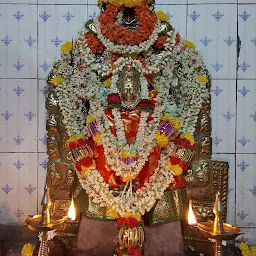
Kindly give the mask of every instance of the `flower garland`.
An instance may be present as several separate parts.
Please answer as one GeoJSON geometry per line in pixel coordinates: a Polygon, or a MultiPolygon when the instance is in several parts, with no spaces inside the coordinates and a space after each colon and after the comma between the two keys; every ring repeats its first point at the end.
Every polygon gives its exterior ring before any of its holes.
{"type": "Polygon", "coordinates": [[[61,112],[64,118],[63,122],[70,137],[79,134],[83,134],[84,138],[91,134],[96,144],[103,144],[105,158],[113,170],[126,181],[130,191],[128,196],[115,195],[96,168],[93,156],[80,157],[75,155],[75,150],[83,147],[84,142],[82,137],[69,142],[69,146],[74,156],[78,178],[82,186],[94,203],[107,208],[118,218],[128,213],[142,215],[153,207],[157,199],[160,199],[168,186],[175,181],[173,175],[179,175],[188,167],[186,163],[193,157],[194,142],[192,136],[202,104],[208,101],[209,97],[207,86],[208,81],[207,74],[200,55],[195,49],[194,44],[189,41],[181,39],[178,33],[170,32],[165,37],[159,36],[161,23],[159,21],[150,36],[138,45],[132,45],[132,41],[125,44],[117,44],[106,37],[99,21],[95,21],[96,29],[96,34],[92,35],[85,29],[81,32],[73,44],[69,42],[62,46],[62,59],[54,64],[54,68],[48,79],[49,84],[55,86],[61,112]],[[135,145],[127,145],[123,128],[118,111],[114,109],[113,113],[118,132],[116,137],[110,131],[108,121],[103,110],[111,103],[121,104],[115,84],[120,73],[129,62],[141,74],[142,94],[150,98],[150,94],[147,90],[147,81],[158,90],[151,122],[146,122],[149,116],[146,111],[141,113],[139,129],[135,145]],[[152,150],[156,145],[162,148],[157,168],[147,183],[136,191],[132,193],[132,181],[139,173],[152,150]],[[170,82],[177,77],[180,87],[172,88],[180,98],[179,106],[175,105],[175,98],[169,96],[170,82]],[[84,109],[85,100],[90,100],[89,119],[84,109]],[[154,53],[154,49],[162,50],[159,55],[154,53]],[[183,68],[180,70],[176,67],[182,64],[183,68]],[[135,56],[143,52],[143,56],[135,56]]]}
{"type": "Polygon", "coordinates": [[[105,12],[101,12],[98,19],[100,24],[100,29],[103,36],[111,41],[112,43],[122,45],[137,45],[148,39],[152,34],[153,30],[156,28],[157,16],[149,11],[149,6],[145,3],[134,8],[135,14],[138,19],[139,26],[135,29],[131,30],[123,26],[119,26],[115,23],[115,19],[117,15],[120,8],[111,4],[107,4],[105,12]]]}
{"type": "Polygon", "coordinates": [[[80,181],[81,185],[85,190],[93,202],[97,204],[101,207],[106,207],[117,213],[118,216],[121,217],[125,216],[125,214],[130,213],[136,215],[144,215],[146,211],[150,211],[150,210],[158,199],[159,199],[163,196],[164,192],[169,185],[174,182],[173,175],[174,172],[168,168],[167,164],[168,162],[168,157],[165,155],[161,155],[158,166],[153,174],[150,178],[149,182],[144,184],[144,187],[139,189],[134,193],[132,197],[126,198],[120,196],[115,196],[113,191],[109,189],[108,184],[104,180],[101,174],[96,168],[92,168],[84,178],[80,172],[76,172],[80,181]]]}

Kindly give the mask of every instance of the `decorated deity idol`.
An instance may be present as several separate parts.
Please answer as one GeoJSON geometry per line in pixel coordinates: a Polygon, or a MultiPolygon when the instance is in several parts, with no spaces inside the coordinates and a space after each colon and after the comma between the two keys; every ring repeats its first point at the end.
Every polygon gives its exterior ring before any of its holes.
{"type": "Polygon", "coordinates": [[[87,255],[107,256],[112,255],[169,255],[174,244],[168,241],[175,239],[175,233],[181,232],[180,221],[184,220],[187,207],[187,198],[184,186],[184,176],[189,168],[194,156],[195,142],[193,137],[199,113],[203,103],[209,102],[209,78],[201,56],[195,49],[195,45],[190,41],[182,39],[169,23],[167,15],[161,11],[155,12],[154,3],[149,0],[99,0],[101,11],[98,18],[88,21],[77,37],[71,42],[66,42],[61,48],[62,55],[60,60],[55,63],[48,79],[49,86],[55,86],[65,129],[69,137],[66,144],[71,153],[79,184],[75,192],[76,203],[82,214],[78,239],[79,247],[87,255]]]}

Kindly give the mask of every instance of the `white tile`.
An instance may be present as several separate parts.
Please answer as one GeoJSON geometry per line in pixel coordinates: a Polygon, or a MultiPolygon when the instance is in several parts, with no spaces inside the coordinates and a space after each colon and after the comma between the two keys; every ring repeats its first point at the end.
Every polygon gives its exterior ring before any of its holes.
{"type": "Polygon", "coordinates": [[[5,5],[4,3],[1,7],[1,14],[0,19],[4,20],[4,26],[0,26],[0,53],[1,57],[0,62],[1,66],[0,71],[0,78],[37,78],[37,7],[34,5],[29,5],[21,4],[23,5],[11,4],[5,5]]]}
{"type": "Polygon", "coordinates": [[[46,114],[45,101],[46,85],[46,81],[44,80],[39,80],[39,85],[38,98],[39,102],[38,111],[38,152],[46,152],[46,133],[47,135],[46,126],[46,114]]]}
{"type": "Polygon", "coordinates": [[[217,4],[215,3],[220,4],[226,4],[235,3],[236,5],[237,1],[238,0],[188,0],[188,4],[217,4]]]}
{"type": "Polygon", "coordinates": [[[38,0],[38,4],[83,4],[83,5],[87,4],[87,0],[75,0],[69,1],[71,0],[38,0]]]}
{"type": "Polygon", "coordinates": [[[17,4],[37,4],[37,0],[0,0],[0,3],[6,3],[10,4],[10,3],[14,4],[12,3],[17,4]]]}
{"type": "Polygon", "coordinates": [[[213,160],[225,161],[226,162],[229,164],[228,177],[228,191],[227,214],[227,218],[226,222],[233,225],[234,223],[235,225],[235,214],[236,214],[235,210],[236,204],[235,205],[236,190],[235,171],[236,170],[235,161],[235,154],[213,154],[212,157],[213,160]]]}
{"type": "Polygon", "coordinates": [[[212,95],[211,107],[212,129],[212,143],[213,153],[235,153],[235,140],[236,118],[236,80],[213,80],[212,82],[211,97],[212,95]]]}
{"type": "Polygon", "coordinates": [[[241,232],[244,232],[244,234],[240,236],[237,237],[236,241],[240,243],[240,242],[244,242],[248,244],[250,246],[255,246],[256,242],[256,229],[255,227],[253,228],[241,228],[241,232]]]}
{"type": "Polygon", "coordinates": [[[90,19],[94,19],[99,16],[100,12],[100,10],[98,6],[96,5],[88,5],[88,20],[90,19]]]}
{"type": "MultiPolygon", "coordinates": [[[[155,0],[155,4],[187,4],[187,0],[155,0]]],[[[88,4],[92,4],[96,5],[97,4],[97,0],[88,0],[88,4]]]]}
{"type": "Polygon", "coordinates": [[[238,226],[245,227],[256,227],[256,214],[255,210],[256,204],[256,174],[255,170],[256,162],[256,154],[237,154],[236,159],[237,164],[236,183],[236,222],[238,226]]]}
{"type": "Polygon", "coordinates": [[[87,19],[87,5],[40,5],[38,8],[38,14],[39,42],[38,58],[39,78],[45,78],[48,74],[51,68],[51,65],[54,59],[58,59],[60,56],[60,46],[66,41],[70,41],[78,35],[78,33],[82,28],[87,19]]]}
{"type": "Polygon", "coordinates": [[[237,103],[237,153],[256,153],[256,100],[255,102],[256,94],[256,80],[238,80],[237,103]]]}
{"type": "Polygon", "coordinates": [[[241,41],[241,50],[238,62],[239,67],[238,70],[238,78],[256,78],[256,35],[255,31],[256,17],[256,5],[239,5],[238,10],[238,34],[241,41]]]}
{"type": "Polygon", "coordinates": [[[251,4],[251,3],[255,4],[256,2],[256,0],[238,0],[238,3],[241,4],[251,4]]]}
{"type": "Polygon", "coordinates": [[[0,199],[1,203],[0,208],[0,224],[11,224],[16,223],[23,224],[28,215],[35,214],[37,209],[37,153],[14,153],[8,154],[4,153],[0,153],[0,168],[1,172],[0,189],[0,199]]]}
{"type": "Polygon", "coordinates": [[[0,85],[1,90],[0,93],[0,120],[1,118],[0,127],[0,152],[36,152],[37,148],[37,80],[29,80],[23,79],[19,80],[13,79],[2,79],[0,85]]]}
{"type": "Polygon", "coordinates": [[[185,5],[156,5],[156,11],[161,10],[162,10],[168,15],[169,19],[169,21],[171,24],[175,29],[177,31],[180,33],[181,37],[186,38],[186,24],[187,6],[185,5]]]}
{"type": "Polygon", "coordinates": [[[206,65],[210,72],[213,78],[218,79],[224,78],[235,79],[236,77],[236,41],[237,35],[236,22],[234,22],[237,17],[237,9],[235,4],[211,4],[207,5],[188,5],[188,17],[187,38],[195,43],[198,49],[202,54],[206,65]]]}

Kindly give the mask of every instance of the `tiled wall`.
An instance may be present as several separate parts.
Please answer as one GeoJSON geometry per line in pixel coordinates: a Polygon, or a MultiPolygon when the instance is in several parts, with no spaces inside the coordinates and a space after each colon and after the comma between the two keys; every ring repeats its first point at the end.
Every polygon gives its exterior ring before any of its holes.
{"type": "MultiPolygon", "coordinates": [[[[72,40],[87,19],[95,17],[99,12],[94,0],[0,0],[0,181],[0,224],[22,223],[28,214],[35,214],[40,206],[46,168],[47,157],[45,151],[46,140],[44,103],[45,85],[45,78],[50,70],[50,66],[53,60],[59,57],[59,46],[66,40],[72,40]]],[[[256,243],[256,66],[256,0],[156,0],[156,9],[162,9],[167,12],[170,21],[182,36],[192,40],[203,54],[206,64],[213,77],[212,93],[213,151],[213,158],[228,161],[230,165],[228,222],[238,224],[247,233],[241,238],[252,243],[256,243]],[[238,56],[238,48],[240,44],[241,48],[238,56]]]]}

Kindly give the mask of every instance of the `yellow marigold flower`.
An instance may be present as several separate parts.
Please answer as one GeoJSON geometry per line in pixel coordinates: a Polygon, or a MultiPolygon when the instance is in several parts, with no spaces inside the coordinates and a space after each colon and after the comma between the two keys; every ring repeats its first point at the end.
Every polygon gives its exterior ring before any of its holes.
{"type": "Polygon", "coordinates": [[[66,41],[61,47],[61,51],[64,52],[70,52],[72,50],[73,46],[72,42],[68,41],[66,41]]]}
{"type": "Polygon", "coordinates": [[[131,212],[127,212],[121,217],[126,218],[134,218],[138,221],[142,220],[141,219],[141,215],[132,213],[131,212]]]}
{"type": "Polygon", "coordinates": [[[138,175],[134,175],[132,176],[128,176],[124,178],[122,178],[123,180],[123,182],[127,182],[131,180],[134,180],[137,176],[138,175]]]}
{"type": "Polygon", "coordinates": [[[168,17],[166,13],[161,10],[157,11],[156,14],[157,18],[161,21],[168,21],[168,17]]]}
{"type": "Polygon", "coordinates": [[[57,85],[61,84],[65,81],[64,80],[61,76],[55,76],[51,81],[52,84],[57,85]]]}
{"type": "Polygon", "coordinates": [[[132,154],[126,150],[123,150],[122,152],[122,156],[120,157],[124,158],[133,157],[135,158],[135,156],[136,155],[132,154]]]}
{"type": "Polygon", "coordinates": [[[86,137],[82,134],[76,134],[74,135],[67,140],[67,143],[74,142],[75,142],[80,139],[84,139],[86,137]]]}
{"type": "Polygon", "coordinates": [[[88,125],[96,120],[95,118],[90,115],[87,117],[86,124],[88,125]]]}
{"type": "Polygon", "coordinates": [[[169,161],[168,164],[167,163],[169,169],[171,169],[174,173],[175,176],[178,176],[182,174],[183,172],[182,168],[177,164],[176,165],[172,165],[169,161]]]}
{"type": "Polygon", "coordinates": [[[35,246],[29,243],[27,245],[26,243],[23,247],[21,252],[21,256],[32,256],[33,254],[33,253],[35,246]]]}
{"type": "Polygon", "coordinates": [[[86,178],[88,174],[91,170],[91,168],[86,168],[88,167],[81,166],[82,169],[81,174],[83,178],[86,178]]]}
{"type": "Polygon", "coordinates": [[[183,133],[180,137],[183,139],[184,138],[190,141],[190,142],[192,146],[195,142],[195,141],[192,135],[188,133],[183,133]]]}
{"type": "Polygon", "coordinates": [[[143,0],[123,0],[123,4],[127,7],[131,8],[139,5],[143,3],[145,1],[143,0]]]}
{"type": "Polygon", "coordinates": [[[168,143],[168,138],[165,134],[161,134],[160,131],[157,131],[156,138],[156,143],[161,147],[163,147],[167,145],[168,143]]]}
{"type": "Polygon", "coordinates": [[[108,79],[103,82],[105,83],[103,83],[106,88],[109,88],[110,87],[112,83],[112,79],[110,78],[108,78],[108,79]]]}
{"type": "Polygon", "coordinates": [[[197,76],[197,78],[196,78],[199,82],[206,83],[209,81],[207,77],[205,76],[197,76]]]}
{"type": "Polygon", "coordinates": [[[101,137],[100,133],[97,133],[93,138],[93,140],[98,144],[96,145],[101,145],[102,143],[101,137]]]}
{"type": "Polygon", "coordinates": [[[102,0],[98,0],[98,5],[100,5],[100,7],[103,3],[103,1],[102,0]]]}
{"type": "Polygon", "coordinates": [[[119,6],[123,5],[123,1],[121,0],[109,0],[104,2],[108,3],[106,2],[108,2],[114,5],[119,6]]]}
{"type": "Polygon", "coordinates": [[[110,216],[112,218],[116,219],[120,218],[119,214],[113,209],[112,208],[108,209],[108,213],[107,211],[108,216],[110,216]]]}
{"type": "Polygon", "coordinates": [[[174,128],[178,130],[179,129],[181,128],[181,123],[179,119],[178,118],[174,118],[170,120],[170,122],[174,128]]]}
{"type": "Polygon", "coordinates": [[[185,47],[186,45],[187,47],[195,49],[196,48],[195,44],[188,40],[187,40],[183,43],[185,47]]]}

